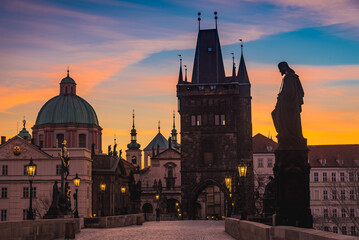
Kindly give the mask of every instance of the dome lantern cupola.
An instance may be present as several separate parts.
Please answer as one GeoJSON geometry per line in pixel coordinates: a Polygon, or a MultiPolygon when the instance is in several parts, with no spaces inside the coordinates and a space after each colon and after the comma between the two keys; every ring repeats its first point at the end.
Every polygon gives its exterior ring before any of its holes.
{"type": "Polygon", "coordinates": [[[69,68],[67,71],[67,76],[61,80],[60,85],[60,95],[66,95],[70,94],[72,95],[76,95],[76,83],[73,78],[72,79],[69,75],[69,68]]]}

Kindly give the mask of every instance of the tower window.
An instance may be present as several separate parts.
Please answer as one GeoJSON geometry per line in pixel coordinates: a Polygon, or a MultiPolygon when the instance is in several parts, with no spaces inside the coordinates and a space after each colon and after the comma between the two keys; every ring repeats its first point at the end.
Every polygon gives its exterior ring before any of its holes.
{"type": "Polygon", "coordinates": [[[216,126],[220,125],[220,116],[216,114],[215,117],[215,124],[216,126]]]}
{"type": "Polygon", "coordinates": [[[73,91],[73,87],[71,85],[71,94],[75,93],[73,91]]]}
{"type": "Polygon", "coordinates": [[[131,160],[133,164],[137,164],[137,160],[136,156],[132,156],[132,159],[131,160]]]}
{"type": "Polygon", "coordinates": [[[201,115],[197,115],[197,120],[196,124],[197,126],[201,126],[202,124],[202,119],[201,115]]]}
{"type": "Polygon", "coordinates": [[[196,117],[197,116],[193,115],[191,117],[191,124],[192,126],[196,126],[196,117]]]}
{"type": "Polygon", "coordinates": [[[225,116],[223,113],[221,116],[221,125],[226,125],[226,121],[225,116]]]}
{"type": "Polygon", "coordinates": [[[66,85],[65,90],[65,94],[67,94],[68,93],[68,89],[66,85]]]}
{"type": "Polygon", "coordinates": [[[79,134],[79,147],[86,147],[86,134],[79,134]]]}

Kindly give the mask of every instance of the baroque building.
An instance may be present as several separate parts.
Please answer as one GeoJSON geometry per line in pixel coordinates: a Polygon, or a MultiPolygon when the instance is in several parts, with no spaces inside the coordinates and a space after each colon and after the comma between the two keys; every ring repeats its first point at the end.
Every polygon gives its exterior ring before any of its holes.
{"type": "Polygon", "coordinates": [[[225,215],[227,203],[233,201],[235,206],[239,205],[238,189],[231,199],[225,184],[225,177],[230,176],[233,180],[233,186],[238,186],[238,176],[237,167],[242,160],[248,165],[248,172],[245,182],[246,190],[245,199],[240,199],[248,213],[252,213],[253,209],[252,131],[251,106],[251,85],[249,80],[243,55],[243,46],[237,75],[233,64],[232,76],[226,78],[217,28],[213,29],[199,30],[193,66],[192,82],[183,81],[182,72],[182,63],[180,67],[180,73],[177,86],[178,109],[181,119],[181,152],[182,156],[181,167],[182,197],[182,204],[185,217],[192,219],[199,218],[199,214],[205,206],[198,200],[203,192],[216,192],[218,196],[214,197],[217,207],[212,208],[211,214],[219,216],[225,215]]]}

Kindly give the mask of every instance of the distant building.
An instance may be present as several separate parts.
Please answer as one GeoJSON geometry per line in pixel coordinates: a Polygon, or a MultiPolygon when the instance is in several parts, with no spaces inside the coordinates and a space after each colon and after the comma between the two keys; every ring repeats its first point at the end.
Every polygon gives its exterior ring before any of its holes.
{"type": "Polygon", "coordinates": [[[339,233],[346,235],[359,235],[359,206],[358,202],[359,198],[359,145],[313,145],[309,147],[309,162],[311,166],[310,180],[311,202],[311,207],[313,215],[314,224],[314,228],[317,229],[339,233]]]}
{"type": "Polygon", "coordinates": [[[269,181],[269,177],[272,176],[273,178],[273,169],[275,161],[275,156],[274,152],[277,148],[278,144],[270,138],[268,138],[259,133],[253,137],[253,163],[254,181],[255,203],[255,209],[257,215],[261,215],[263,210],[263,197],[266,185],[269,181]]]}
{"type": "Polygon", "coordinates": [[[181,211],[181,154],[177,151],[171,148],[168,148],[151,158],[151,166],[141,170],[140,173],[140,178],[142,185],[142,190],[141,201],[142,211],[145,213],[148,220],[154,220],[156,207],[160,210],[162,220],[173,220],[178,218],[178,208],[181,211]],[[158,193],[159,199],[155,199],[158,193]]]}

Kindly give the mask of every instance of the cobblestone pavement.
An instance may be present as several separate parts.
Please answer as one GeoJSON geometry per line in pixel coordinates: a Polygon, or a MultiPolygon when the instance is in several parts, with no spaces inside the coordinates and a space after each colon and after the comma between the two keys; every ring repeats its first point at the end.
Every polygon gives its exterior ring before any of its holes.
{"type": "Polygon", "coordinates": [[[225,232],[224,221],[205,221],[198,220],[194,221],[172,221],[150,222],[146,222],[141,226],[131,226],[118,228],[100,229],[82,229],[80,234],[76,234],[76,240],[113,240],[117,239],[126,240],[139,240],[143,239],[150,240],[158,240],[162,239],[167,240],[192,240],[203,239],[228,240],[233,238],[225,232]]]}

